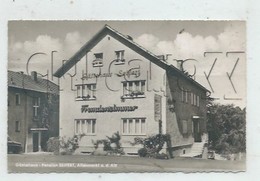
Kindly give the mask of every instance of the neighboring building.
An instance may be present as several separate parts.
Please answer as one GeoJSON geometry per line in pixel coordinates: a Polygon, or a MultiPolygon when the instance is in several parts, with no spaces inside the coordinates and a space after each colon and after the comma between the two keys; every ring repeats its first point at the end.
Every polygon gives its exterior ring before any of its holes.
{"type": "Polygon", "coordinates": [[[93,141],[104,139],[109,136],[118,131],[121,136],[121,143],[126,153],[132,154],[136,154],[141,145],[133,146],[129,143],[133,142],[135,137],[146,137],[160,133],[167,133],[171,135],[172,149],[175,156],[189,151],[194,142],[200,142],[202,134],[207,132],[206,127],[206,94],[208,90],[188,76],[184,72],[169,64],[164,60],[163,56],[157,56],[135,43],[130,36],[124,36],[107,25],[91,39],[77,52],[56,71],[54,75],[59,78],[60,86],[60,136],[71,137],[74,135],[84,134],[80,141],[78,151],[86,153],[93,151],[93,141]]]}
{"type": "Polygon", "coordinates": [[[22,72],[18,72],[8,71],[8,135],[10,139],[22,143],[24,153],[25,152],[29,152],[46,151],[46,144],[49,137],[59,136],[59,88],[57,85],[50,81],[42,78],[37,75],[37,72],[33,71],[31,75],[26,75],[22,72]]]}

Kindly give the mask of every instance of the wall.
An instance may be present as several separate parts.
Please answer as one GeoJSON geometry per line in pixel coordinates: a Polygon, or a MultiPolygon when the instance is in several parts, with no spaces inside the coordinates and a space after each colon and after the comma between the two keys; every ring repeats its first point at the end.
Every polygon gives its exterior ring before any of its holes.
{"type": "Polygon", "coordinates": [[[27,131],[25,123],[27,111],[24,111],[27,109],[25,109],[27,105],[26,101],[27,97],[25,94],[26,93],[20,90],[21,89],[8,88],[8,136],[14,141],[16,141],[22,143],[23,149],[24,151],[25,147],[26,133],[27,131]],[[19,93],[20,95],[20,105],[16,105],[15,100],[16,93],[19,93]],[[18,132],[15,131],[15,121],[20,121],[20,131],[18,132]]]}
{"type": "MultiPolygon", "coordinates": [[[[40,97],[40,102],[39,113],[42,113],[43,104],[47,104],[47,94],[43,93],[32,91],[25,90],[17,88],[13,88],[9,87],[8,90],[8,136],[14,141],[22,143],[24,153],[25,152],[33,152],[32,132],[28,130],[33,127],[37,128],[41,127],[41,121],[40,116],[38,121],[33,121],[33,97],[40,97]],[[15,97],[16,93],[20,93],[20,105],[16,105],[15,101],[15,97]],[[20,131],[18,132],[15,131],[15,121],[20,121],[20,131]]],[[[59,96],[57,95],[53,97],[55,100],[51,114],[50,121],[50,131],[48,132],[50,136],[59,136],[58,130],[59,124],[58,126],[59,120],[59,96]]],[[[45,143],[48,138],[42,138],[45,143]]]]}
{"type": "MultiPolygon", "coordinates": [[[[186,154],[190,148],[194,141],[193,126],[193,122],[192,120],[193,116],[200,116],[200,131],[205,133],[206,129],[206,92],[200,88],[196,86],[189,81],[178,75],[169,73],[167,75],[166,91],[167,89],[167,99],[173,100],[174,104],[174,111],[170,111],[169,108],[166,108],[166,117],[167,122],[166,127],[167,127],[166,132],[170,134],[172,138],[172,146],[176,148],[173,150],[179,154],[183,153],[179,150],[186,150],[186,154]],[[194,93],[200,97],[200,107],[191,104],[190,99],[188,99],[188,103],[182,101],[182,93],[181,89],[185,89],[190,91],[194,93]],[[187,133],[183,134],[183,125],[182,120],[187,120],[187,133]]],[[[166,101],[167,107],[169,107],[168,101],[166,101]]]]}

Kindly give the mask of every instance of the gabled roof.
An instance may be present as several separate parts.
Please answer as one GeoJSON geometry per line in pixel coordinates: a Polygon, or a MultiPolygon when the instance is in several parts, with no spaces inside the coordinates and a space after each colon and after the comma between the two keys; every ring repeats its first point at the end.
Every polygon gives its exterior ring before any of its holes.
{"type": "Polygon", "coordinates": [[[126,46],[152,62],[157,65],[166,70],[167,72],[172,73],[176,75],[176,74],[185,78],[204,90],[209,91],[207,89],[191,78],[186,75],[181,71],[175,67],[160,59],[154,54],[136,43],[133,40],[130,36],[126,36],[120,33],[109,26],[105,25],[102,29],[85,44],[62,66],[54,73],[54,77],[55,76],[59,78],[62,76],[69,70],[79,61],[82,60],[80,59],[97,44],[107,35],[109,35],[117,40],[126,46]]]}
{"type": "Polygon", "coordinates": [[[8,70],[8,87],[17,88],[33,91],[44,93],[59,94],[59,86],[52,82],[48,80],[38,77],[36,82],[30,75],[27,75],[21,72],[16,72],[8,70]]]}

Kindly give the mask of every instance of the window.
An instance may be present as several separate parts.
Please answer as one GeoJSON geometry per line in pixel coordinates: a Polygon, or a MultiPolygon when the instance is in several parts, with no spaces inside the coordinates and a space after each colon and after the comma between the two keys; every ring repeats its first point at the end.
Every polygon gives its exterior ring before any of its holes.
{"type": "Polygon", "coordinates": [[[183,88],[181,91],[181,101],[184,102],[184,93],[185,95],[183,88]]]}
{"type": "Polygon", "coordinates": [[[125,63],[124,54],[124,50],[119,50],[121,51],[115,51],[116,58],[115,62],[116,60],[115,64],[117,65],[124,64],[125,63]]]}
{"type": "Polygon", "coordinates": [[[40,98],[38,97],[34,97],[33,100],[33,115],[34,117],[38,117],[39,115],[40,100],[40,98]]]}
{"type": "Polygon", "coordinates": [[[77,95],[76,100],[95,100],[96,98],[96,84],[82,84],[80,85],[76,85],[77,89],[76,87],[77,95]]]}
{"type": "Polygon", "coordinates": [[[16,105],[20,105],[20,94],[18,92],[15,96],[15,99],[16,105]]]}
{"type": "Polygon", "coordinates": [[[15,121],[15,130],[16,132],[20,132],[20,126],[21,128],[20,121],[15,121]]]}
{"type": "Polygon", "coordinates": [[[123,94],[122,98],[141,98],[146,96],[144,96],[145,88],[145,81],[126,81],[128,82],[123,82],[123,94]]]}
{"type": "Polygon", "coordinates": [[[122,133],[126,135],[145,135],[146,131],[146,123],[145,118],[126,118],[122,119],[123,121],[122,129],[122,133]]]}
{"type": "Polygon", "coordinates": [[[185,92],[185,102],[188,103],[188,97],[189,91],[187,89],[185,92]]]}
{"type": "Polygon", "coordinates": [[[193,104],[194,105],[196,106],[197,102],[196,104],[197,98],[196,94],[194,94],[193,99],[194,99],[193,104]]]}
{"type": "Polygon", "coordinates": [[[198,94],[197,96],[197,105],[199,108],[200,104],[200,98],[198,94]]]}
{"type": "Polygon", "coordinates": [[[182,132],[183,134],[187,134],[188,132],[188,124],[187,120],[182,120],[182,132]]]}
{"type": "Polygon", "coordinates": [[[96,120],[94,119],[81,119],[79,120],[75,120],[75,133],[76,135],[83,134],[95,134],[96,132],[96,120]]]}
{"type": "Polygon", "coordinates": [[[102,67],[103,65],[103,53],[97,53],[93,55],[95,56],[95,58],[92,63],[93,65],[93,67],[102,67]]]}
{"type": "Polygon", "coordinates": [[[193,105],[193,101],[194,101],[193,97],[193,93],[191,91],[191,95],[190,93],[191,97],[190,101],[191,99],[191,105],[193,105]]]}

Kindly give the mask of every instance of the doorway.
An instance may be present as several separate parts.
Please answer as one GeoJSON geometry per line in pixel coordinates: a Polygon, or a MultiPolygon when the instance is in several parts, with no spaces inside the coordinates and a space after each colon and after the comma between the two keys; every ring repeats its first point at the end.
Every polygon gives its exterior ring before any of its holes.
{"type": "Polygon", "coordinates": [[[194,141],[197,142],[201,142],[200,127],[199,119],[193,119],[193,127],[194,141]]]}
{"type": "Polygon", "coordinates": [[[33,152],[38,152],[39,150],[39,133],[33,133],[33,152]]]}

